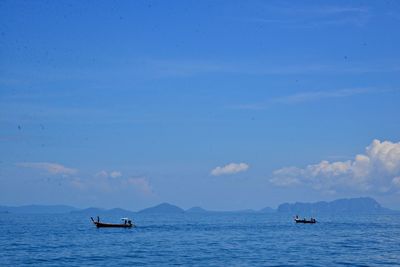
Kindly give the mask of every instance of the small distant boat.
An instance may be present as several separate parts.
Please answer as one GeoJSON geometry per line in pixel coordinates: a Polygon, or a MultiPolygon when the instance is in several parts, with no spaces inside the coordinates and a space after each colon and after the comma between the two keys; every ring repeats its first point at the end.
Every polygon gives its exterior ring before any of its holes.
{"type": "Polygon", "coordinates": [[[294,220],[297,224],[298,223],[310,224],[314,224],[318,221],[315,220],[317,219],[311,218],[309,220],[305,218],[304,219],[300,219],[296,214],[296,218],[295,216],[294,220]]]}
{"type": "Polygon", "coordinates": [[[92,216],[91,219],[93,223],[94,223],[96,227],[100,228],[101,227],[113,227],[124,228],[128,228],[135,227],[135,226],[129,218],[121,218],[122,223],[106,223],[100,222],[100,219],[97,215],[97,221],[94,220],[92,216]]]}

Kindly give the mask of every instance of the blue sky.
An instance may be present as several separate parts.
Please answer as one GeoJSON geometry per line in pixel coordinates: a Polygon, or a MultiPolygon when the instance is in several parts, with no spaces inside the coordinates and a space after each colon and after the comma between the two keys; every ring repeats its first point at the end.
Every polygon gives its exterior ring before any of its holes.
{"type": "Polygon", "coordinates": [[[31,204],[68,204],[78,206],[122,207],[135,210],[165,201],[187,208],[197,206],[218,210],[274,207],[283,202],[329,200],[341,197],[373,196],[385,206],[400,209],[400,20],[400,3],[395,1],[132,1],[0,1],[0,203],[10,205],[31,204]]]}

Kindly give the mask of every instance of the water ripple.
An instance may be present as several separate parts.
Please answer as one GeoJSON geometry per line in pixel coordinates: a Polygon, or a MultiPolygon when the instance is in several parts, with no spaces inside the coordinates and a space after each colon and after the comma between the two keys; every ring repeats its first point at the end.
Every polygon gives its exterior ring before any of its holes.
{"type": "Polygon", "coordinates": [[[374,217],[374,223],[367,223],[372,220],[367,216],[344,218],[319,218],[320,223],[313,225],[295,225],[290,217],[276,214],[215,214],[205,216],[201,214],[169,216],[139,215],[134,219],[140,227],[132,229],[96,229],[88,219],[79,215],[32,215],[0,214],[0,266],[109,266],[113,265],[158,266],[294,266],[400,266],[400,215],[386,215],[378,218],[374,217]]]}

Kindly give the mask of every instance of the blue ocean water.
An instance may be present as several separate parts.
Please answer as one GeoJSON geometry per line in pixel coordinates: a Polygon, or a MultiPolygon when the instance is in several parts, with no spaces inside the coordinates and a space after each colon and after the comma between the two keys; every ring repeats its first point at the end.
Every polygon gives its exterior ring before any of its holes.
{"type": "MultiPolygon", "coordinates": [[[[400,266],[400,215],[318,217],[319,223],[312,225],[293,224],[291,216],[278,214],[226,213],[208,213],[204,214],[161,215],[135,215],[134,220],[138,227],[130,229],[96,229],[87,215],[75,214],[48,215],[26,214],[0,214],[0,266],[155,266],[183,265],[188,266],[400,266]]],[[[117,221],[119,217],[103,218],[108,221],[117,221]]]]}

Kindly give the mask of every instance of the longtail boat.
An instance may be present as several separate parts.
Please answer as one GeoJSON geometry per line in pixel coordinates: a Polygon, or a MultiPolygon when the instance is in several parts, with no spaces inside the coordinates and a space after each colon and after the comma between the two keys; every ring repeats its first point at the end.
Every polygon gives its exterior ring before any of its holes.
{"type": "Polygon", "coordinates": [[[311,224],[315,224],[317,222],[316,219],[312,218],[311,217],[308,221],[306,218],[302,219],[300,219],[296,214],[296,218],[295,216],[294,221],[297,223],[311,224]]]}
{"type": "Polygon", "coordinates": [[[122,218],[120,219],[124,222],[122,223],[106,223],[100,222],[100,219],[97,215],[97,221],[94,220],[92,216],[91,219],[93,223],[94,223],[97,228],[104,227],[113,227],[124,228],[128,228],[135,227],[135,226],[129,218],[122,218]]]}

